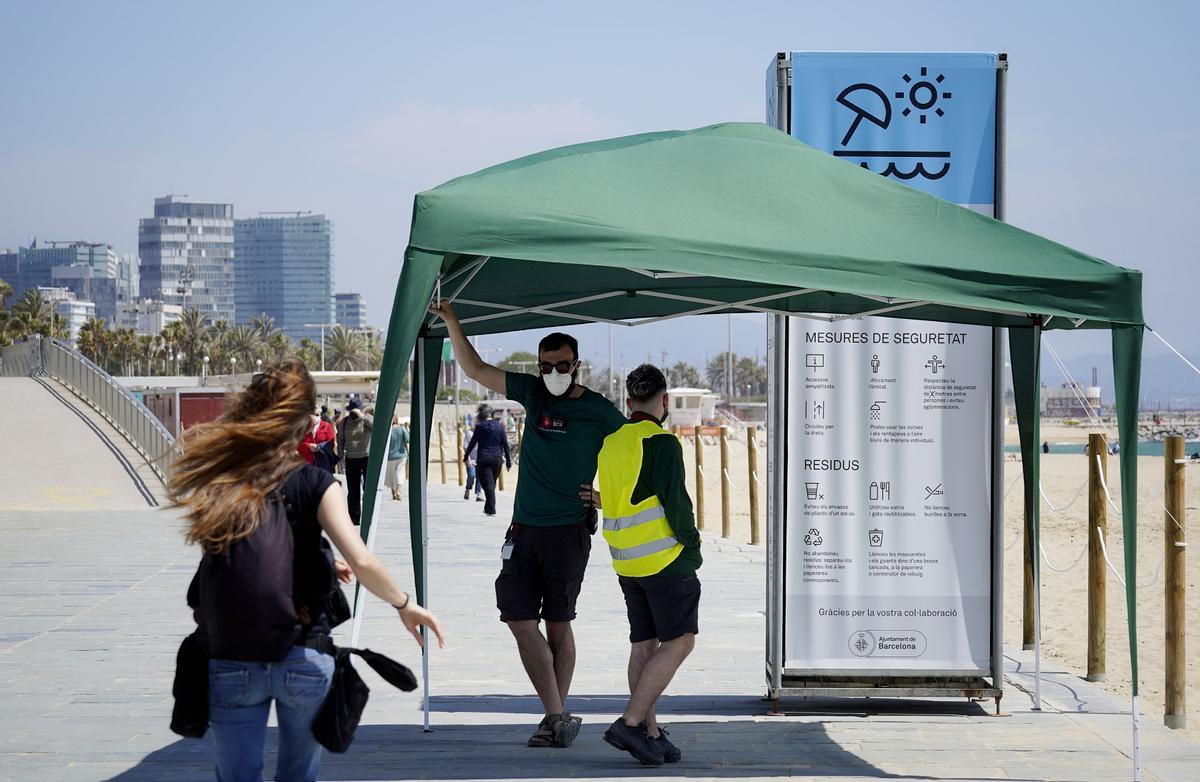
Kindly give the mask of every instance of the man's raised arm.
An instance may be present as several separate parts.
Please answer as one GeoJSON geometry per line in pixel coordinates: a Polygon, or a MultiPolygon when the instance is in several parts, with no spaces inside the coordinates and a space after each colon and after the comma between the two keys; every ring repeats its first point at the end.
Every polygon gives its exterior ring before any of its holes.
{"type": "Polygon", "coordinates": [[[441,300],[430,307],[429,312],[440,317],[446,324],[455,357],[464,372],[470,379],[503,396],[507,394],[506,376],[505,371],[483,361],[466,337],[449,300],[441,300]]]}

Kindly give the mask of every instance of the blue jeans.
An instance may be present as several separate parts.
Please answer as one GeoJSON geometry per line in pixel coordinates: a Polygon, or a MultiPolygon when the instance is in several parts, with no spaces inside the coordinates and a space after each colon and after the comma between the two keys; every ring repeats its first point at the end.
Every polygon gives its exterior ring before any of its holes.
{"type": "Polygon", "coordinates": [[[265,663],[216,659],[209,660],[209,699],[210,721],[217,752],[216,773],[218,782],[261,782],[265,737],[271,701],[275,700],[279,734],[278,760],[275,779],[279,782],[309,782],[317,779],[322,749],[312,735],[311,724],[328,692],[334,667],[334,657],[310,648],[295,645],[281,662],[265,663]]]}

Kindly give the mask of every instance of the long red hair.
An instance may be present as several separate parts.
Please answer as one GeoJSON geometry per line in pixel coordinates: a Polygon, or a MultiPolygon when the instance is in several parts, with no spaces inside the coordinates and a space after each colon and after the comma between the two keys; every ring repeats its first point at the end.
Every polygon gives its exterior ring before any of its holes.
{"type": "Polygon", "coordinates": [[[316,405],[315,384],[303,362],[291,360],[257,374],[245,390],[231,398],[224,413],[214,421],[194,427],[181,437],[182,453],[177,457],[167,491],[174,505],[186,509],[185,517],[190,521],[185,540],[218,552],[254,532],[264,515],[267,495],[279,486],[289,473],[304,463],[296,450],[316,405]]]}

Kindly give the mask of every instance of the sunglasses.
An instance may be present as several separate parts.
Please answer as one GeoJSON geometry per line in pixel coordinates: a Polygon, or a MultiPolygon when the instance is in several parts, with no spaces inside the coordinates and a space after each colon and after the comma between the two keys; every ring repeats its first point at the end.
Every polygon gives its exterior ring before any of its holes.
{"type": "Polygon", "coordinates": [[[538,368],[541,374],[549,374],[555,370],[562,374],[567,374],[571,372],[576,361],[564,361],[566,360],[553,363],[543,361],[538,363],[538,368]]]}

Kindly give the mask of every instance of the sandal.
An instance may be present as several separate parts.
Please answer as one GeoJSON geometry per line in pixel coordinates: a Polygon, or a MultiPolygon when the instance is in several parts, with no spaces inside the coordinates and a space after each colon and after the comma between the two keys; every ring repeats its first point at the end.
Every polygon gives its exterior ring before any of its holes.
{"type": "Polygon", "coordinates": [[[571,745],[579,733],[582,719],[568,714],[552,714],[544,717],[526,744],[530,747],[550,747],[565,748],[571,745]]]}
{"type": "Polygon", "coordinates": [[[555,715],[548,715],[542,719],[533,735],[528,739],[527,746],[532,747],[550,747],[554,746],[554,732],[550,726],[555,715]]]}

